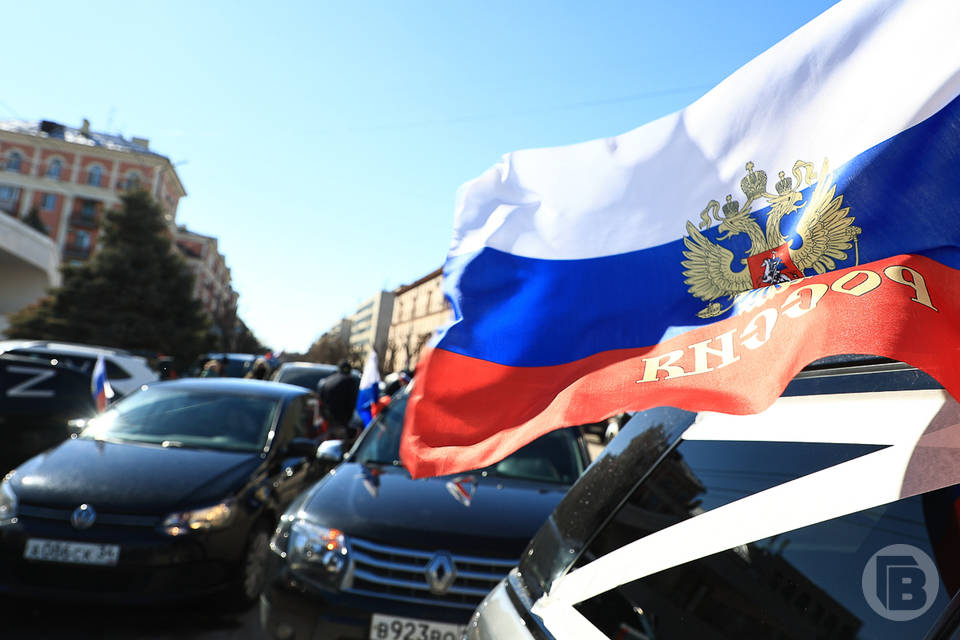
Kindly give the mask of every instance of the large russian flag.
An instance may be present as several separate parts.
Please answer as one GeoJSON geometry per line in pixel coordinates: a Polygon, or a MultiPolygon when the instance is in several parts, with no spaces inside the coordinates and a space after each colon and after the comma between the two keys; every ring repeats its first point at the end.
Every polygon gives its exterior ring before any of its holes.
{"type": "Polygon", "coordinates": [[[797,371],[816,358],[839,353],[866,353],[896,358],[926,369],[960,398],[960,64],[960,3],[955,0],[845,0],[756,58],[686,109],[616,137],[566,147],[514,152],[459,192],[453,241],[444,270],[445,288],[455,310],[455,322],[442,333],[418,368],[401,447],[402,460],[415,477],[458,472],[491,464],[547,431],[659,405],[737,413],[757,412],[770,405],[797,371]]]}

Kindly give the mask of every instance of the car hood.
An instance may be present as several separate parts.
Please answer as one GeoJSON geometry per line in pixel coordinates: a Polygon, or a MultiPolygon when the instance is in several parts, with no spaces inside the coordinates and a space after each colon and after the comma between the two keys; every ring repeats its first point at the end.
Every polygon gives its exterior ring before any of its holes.
{"type": "Polygon", "coordinates": [[[413,480],[403,468],[343,463],[313,488],[300,510],[310,519],[322,525],[339,529],[348,535],[391,545],[430,549],[441,549],[457,553],[518,558],[528,542],[566,492],[568,486],[494,477],[484,477],[478,472],[452,476],[413,480]]]}
{"type": "Polygon", "coordinates": [[[29,460],[17,469],[12,486],[21,503],[56,508],[73,508],[82,503],[92,504],[99,511],[140,514],[161,514],[178,509],[198,506],[219,501],[242,486],[262,461],[257,454],[181,448],[175,449],[149,445],[100,441],[85,439],[71,439],[29,460]]]}

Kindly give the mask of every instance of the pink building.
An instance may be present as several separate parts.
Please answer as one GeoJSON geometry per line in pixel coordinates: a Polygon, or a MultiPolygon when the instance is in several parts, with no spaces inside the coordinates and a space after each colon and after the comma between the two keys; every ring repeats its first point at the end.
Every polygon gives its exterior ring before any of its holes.
{"type": "Polygon", "coordinates": [[[182,226],[175,231],[176,245],[190,266],[195,278],[193,297],[201,302],[206,310],[212,317],[235,314],[239,297],[232,287],[230,270],[226,264],[225,257],[219,252],[217,238],[195,233],[182,226]]]}
{"type": "Polygon", "coordinates": [[[148,140],[135,137],[128,140],[120,136],[91,131],[88,120],[78,129],[47,120],[39,121],[0,120],[0,212],[23,219],[32,208],[36,208],[48,235],[57,246],[65,262],[86,260],[96,248],[104,210],[120,203],[119,197],[127,190],[144,188],[155,198],[163,210],[173,235],[179,201],[186,193],[174,167],[168,158],[150,150],[148,140]]]}

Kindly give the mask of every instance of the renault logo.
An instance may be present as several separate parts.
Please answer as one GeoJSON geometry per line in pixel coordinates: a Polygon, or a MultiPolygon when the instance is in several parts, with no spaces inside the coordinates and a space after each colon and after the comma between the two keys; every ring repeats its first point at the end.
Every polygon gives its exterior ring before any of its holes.
{"type": "Polygon", "coordinates": [[[89,529],[94,523],[96,519],[96,513],[92,506],[86,504],[82,504],[75,509],[71,516],[70,520],[73,527],[80,530],[89,529]]]}
{"type": "Polygon", "coordinates": [[[448,552],[438,552],[430,559],[425,568],[426,580],[431,592],[437,595],[442,595],[446,593],[456,578],[456,568],[452,558],[448,552]]]}

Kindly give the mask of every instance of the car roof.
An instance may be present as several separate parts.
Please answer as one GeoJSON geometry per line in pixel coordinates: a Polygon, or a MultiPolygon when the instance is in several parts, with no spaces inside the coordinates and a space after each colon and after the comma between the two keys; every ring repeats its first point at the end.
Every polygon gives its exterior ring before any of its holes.
{"type": "Polygon", "coordinates": [[[153,388],[173,389],[187,391],[211,391],[217,393],[245,395],[254,395],[282,399],[309,394],[310,391],[302,387],[273,381],[238,378],[183,378],[181,379],[150,383],[143,386],[153,388]]]}
{"type": "Polygon", "coordinates": [[[254,361],[257,357],[262,357],[255,354],[243,353],[234,353],[210,352],[201,357],[207,359],[222,359],[224,358],[245,361],[254,361]]]}
{"type": "Polygon", "coordinates": [[[327,370],[333,370],[337,369],[337,366],[333,364],[302,361],[294,361],[292,362],[284,362],[279,366],[286,368],[309,368],[327,370]]]}
{"type": "Polygon", "coordinates": [[[18,349],[54,350],[64,352],[71,352],[78,355],[88,354],[93,355],[112,355],[137,358],[141,357],[124,350],[116,348],[76,343],[39,340],[5,340],[0,342],[0,352],[18,349]]]}

